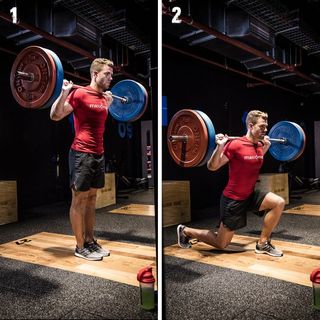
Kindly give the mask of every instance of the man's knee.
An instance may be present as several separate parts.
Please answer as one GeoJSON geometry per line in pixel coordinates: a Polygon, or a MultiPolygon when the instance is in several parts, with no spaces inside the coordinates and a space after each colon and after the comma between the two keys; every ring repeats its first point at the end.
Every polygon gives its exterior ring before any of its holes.
{"type": "Polygon", "coordinates": [[[277,208],[278,209],[281,211],[283,210],[285,206],[285,202],[284,198],[273,193],[269,193],[268,196],[270,196],[266,199],[267,201],[267,203],[265,205],[266,208],[270,210],[277,208]]]}
{"type": "Polygon", "coordinates": [[[215,247],[217,247],[219,249],[224,249],[230,244],[231,240],[232,239],[226,238],[228,239],[222,239],[220,238],[219,240],[219,235],[216,240],[215,247]]]}
{"type": "Polygon", "coordinates": [[[280,209],[281,209],[281,213],[285,206],[285,200],[281,197],[279,196],[276,202],[276,207],[280,209]]]}
{"type": "Polygon", "coordinates": [[[74,207],[81,206],[82,206],[88,201],[89,191],[74,191],[73,189],[72,196],[72,202],[71,206],[76,206],[74,207]]]}
{"type": "Polygon", "coordinates": [[[273,201],[271,206],[270,204],[270,209],[267,209],[267,213],[266,215],[268,216],[272,215],[272,216],[280,218],[281,214],[282,215],[285,205],[285,201],[282,197],[278,196],[273,201]],[[270,215],[269,213],[270,211],[270,215]]]}
{"type": "Polygon", "coordinates": [[[230,243],[225,242],[217,242],[215,246],[217,246],[215,247],[222,250],[225,249],[228,245],[230,243]]]}
{"type": "Polygon", "coordinates": [[[234,230],[232,230],[223,223],[221,220],[220,225],[218,232],[216,232],[214,233],[216,238],[215,239],[215,244],[214,246],[218,248],[223,250],[224,249],[229,245],[232,240],[234,234],[234,230]]]}

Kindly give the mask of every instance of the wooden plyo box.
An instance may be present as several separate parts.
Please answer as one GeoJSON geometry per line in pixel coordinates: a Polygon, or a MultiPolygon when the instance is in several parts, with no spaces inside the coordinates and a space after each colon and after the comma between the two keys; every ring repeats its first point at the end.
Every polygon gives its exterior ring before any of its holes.
{"type": "Polygon", "coordinates": [[[255,189],[256,189],[267,192],[272,192],[280,196],[285,199],[285,204],[289,204],[289,199],[288,178],[288,173],[266,173],[258,175],[260,176],[256,184],[255,189]]]}
{"type": "Polygon", "coordinates": [[[18,218],[17,215],[17,194],[16,181],[0,181],[0,225],[16,222],[18,218]]]}
{"type": "Polygon", "coordinates": [[[162,200],[163,222],[164,227],[192,221],[191,220],[190,203],[190,181],[163,181],[162,186],[162,194],[163,198],[162,200]]]}
{"type": "Polygon", "coordinates": [[[99,188],[97,192],[96,205],[96,209],[97,209],[111,205],[116,204],[116,200],[115,179],[115,173],[105,173],[105,184],[104,188],[100,189],[99,188]]]}

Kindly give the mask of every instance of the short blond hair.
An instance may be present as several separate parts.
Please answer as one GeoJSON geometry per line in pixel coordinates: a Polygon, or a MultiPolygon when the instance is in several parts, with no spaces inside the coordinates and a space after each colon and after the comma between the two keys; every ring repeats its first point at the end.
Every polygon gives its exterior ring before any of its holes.
{"type": "Polygon", "coordinates": [[[268,120],[268,114],[264,112],[257,110],[252,110],[247,114],[246,121],[246,125],[248,128],[249,124],[249,123],[256,124],[259,118],[261,118],[266,121],[268,120]]]}
{"type": "Polygon", "coordinates": [[[105,58],[95,58],[91,64],[90,69],[90,74],[91,76],[93,72],[99,72],[104,68],[102,67],[106,65],[113,68],[114,66],[113,61],[110,60],[105,58]]]}

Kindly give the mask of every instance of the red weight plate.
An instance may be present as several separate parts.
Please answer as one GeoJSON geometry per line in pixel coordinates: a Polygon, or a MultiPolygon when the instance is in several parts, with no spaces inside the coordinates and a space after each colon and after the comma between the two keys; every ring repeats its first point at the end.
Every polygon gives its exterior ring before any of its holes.
{"type": "Polygon", "coordinates": [[[199,165],[205,156],[208,148],[208,132],[206,124],[200,115],[196,111],[189,109],[183,109],[176,113],[171,120],[168,127],[168,147],[170,155],[177,164],[183,167],[193,167],[199,165]],[[174,135],[181,136],[187,135],[188,139],[187,142],[177,141],[170,141],[169,137],[174,135]]]}
{"type": "Polygon", "coordinates": [[[56,65],[54,60],[50,54],[43,48],[36,46],[31,46],[22,50],[18,55],[12,67],[10,77],[10,82],[12,93],[18,104],[25,108],[34,109],[40,109],[50,98],[54,91],[56,83],[56,65]],[[23,72],[32,75],[32,80],[24,78],[18,75],[18,72],[23,72]]]}

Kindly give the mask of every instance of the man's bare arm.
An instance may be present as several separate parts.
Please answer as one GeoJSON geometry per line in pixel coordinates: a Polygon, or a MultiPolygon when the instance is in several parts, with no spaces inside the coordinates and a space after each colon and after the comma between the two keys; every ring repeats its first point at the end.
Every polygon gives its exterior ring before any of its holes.
{"type": "Polygon", "coordinates": [[[50,118],[55,121],[58,121],[62,119],[71,113],[73,110],[72,106],[67,102],[66,101],[67,98],[72,87],[72,82],[64,81],[64,82],[61,93],[54,103],[53,104],[51,108],[50,114],[50,118]]]}
{"type": "Polygon", "coordinates": [[[216,134],[216,141],[217,145],[211,157],[207,163],[207,168],[212,171],[216,171],[217,170],[227,163],[229,160],[223,153],[223,149],[225,144],[228,140],[228,137],[222,134],[218,134],[217,136],[216,134]]]}

